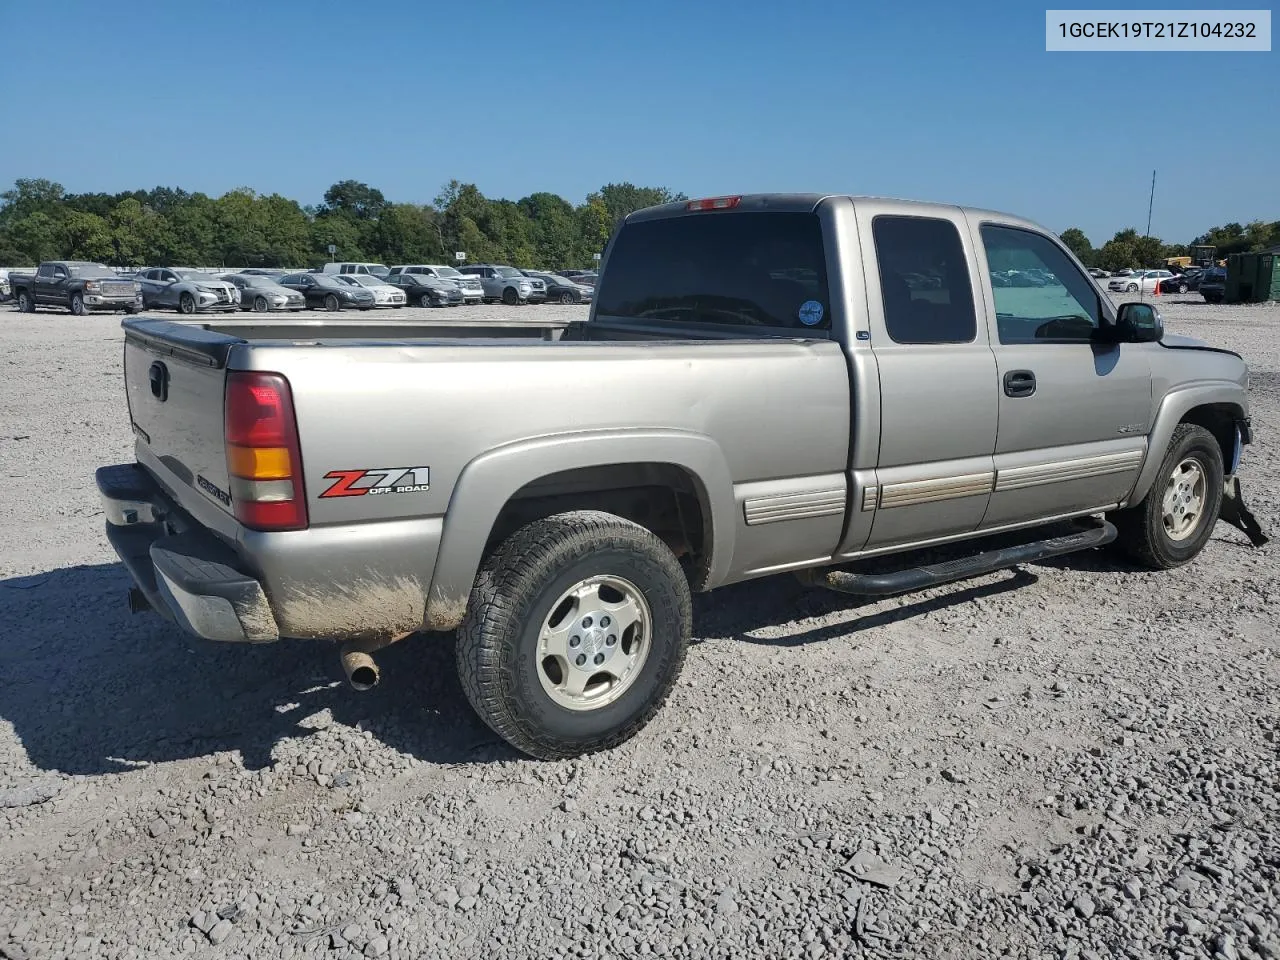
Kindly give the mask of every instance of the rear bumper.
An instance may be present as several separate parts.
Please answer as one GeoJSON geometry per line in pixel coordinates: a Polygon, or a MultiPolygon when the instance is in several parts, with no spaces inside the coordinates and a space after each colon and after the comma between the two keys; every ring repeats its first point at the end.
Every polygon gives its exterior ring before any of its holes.
{"type": "Polygon", "coordinates": [[[152,608],[195,636],[210,640],[233,642],[269,642],[279,639],[279,630],[261,582],[237,569],[234,552],[211,534],[192,522],[168,499],[138,464],[126,464],[97,469],[95,477],[107,518],[106,533],[110,543],[152,608]]]}

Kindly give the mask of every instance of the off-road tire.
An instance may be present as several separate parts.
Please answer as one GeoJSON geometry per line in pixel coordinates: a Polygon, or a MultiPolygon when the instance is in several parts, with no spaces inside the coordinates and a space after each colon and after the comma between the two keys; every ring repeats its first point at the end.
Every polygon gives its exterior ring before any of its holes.
{"type": "Polygon", "coordinates": [[[648,529],[609,513],[577,510],[535,521],[515,532],[485,561],[470,595],[467,611],[457,636],[456,661],[462,686],[472,707],[493,731],[521,752],[540,759],[560,759],[612,748],[631,738],[647,724],[666,699],[682,667],[691,632],[691,601],[688,581],[678,561],[667,546],[648,529]],[[563,591],[584,578],[607,574],[624,577],[642,592],[652,615],[652,645],[636,679],[617,699],[592,711],[574,711],[555,703],[542,688],[535,659],[540,627],[563,591]]]}
{"type": "Polygon", "coordinates": [[[1198,425],[1183,423],[1176,427],[1151,488],[1141,503],[1131,508],[1117,511],[1109,517],[1119,531],[1114,547],[1138,564],[1153,570],[1167,570],[1189,562],[1201,551],[1211,536],[1221,508],[1224,471],[1222,452],[1217,441],[1209,431],[1198,425]],[[1177,466],[1189,457],[1196,460],[1205,477],[1205,504],[1193,535],[1182,541],[1171,540],[1164,527],[1162,503],[1169,477],[1177,466]]]}
{"type": "Polygon", "coordinates": [[[69,309],[72,314],[76,316],[84,316],[87,312],[82,295],[78,294],[74,294],[71,298],[69,305],[69,309]]]}

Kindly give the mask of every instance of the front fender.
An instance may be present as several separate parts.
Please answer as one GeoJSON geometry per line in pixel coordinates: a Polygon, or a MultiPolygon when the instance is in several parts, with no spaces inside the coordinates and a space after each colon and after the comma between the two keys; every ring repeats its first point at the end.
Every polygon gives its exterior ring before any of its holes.
{"type": "Polygon", "coordinates": [[[1231,408],[1238,419],[1245,416],[1246,403],[1245,394],[1239,384],[1228,381],[1215,381],[1186,386],[1169,392],[1161,402],[1148,438],[1147,454],[1133,490],[1126,503],[1129,507],[1140,503],[1151,489],[1175,429],[1188,413],[1196,407],[1211,405],[1223,405],[1231,408]]]}
{"type": "Polygon", "coordinates": [[[588,431],[519,441],[491,450],[468,463],[459,476],[447,509],[439,552],[428,597],[425,620],[428,629],[449,630],[461,623],[488,538],[503,507],[517,491],[535,480],[566,470],[630,463],[667,463],[684,469],[695,478],[709,524],[708,584],[719,583],[727,573],[734,547],[735,511],[732,478],[724,455],[714,440],[702,434],[666,429],[588,431]]]}

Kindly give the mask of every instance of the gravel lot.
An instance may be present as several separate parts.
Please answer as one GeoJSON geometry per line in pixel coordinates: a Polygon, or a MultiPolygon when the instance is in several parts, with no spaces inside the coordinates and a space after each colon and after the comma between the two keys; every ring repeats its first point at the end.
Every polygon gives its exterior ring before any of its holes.
{"type": "MultiPolygon", "coordinates": [[[[382,686],[364,695],[346,689],[332,649],[299,643],[247,649],[196,642],[124,607],[127,579],[106,544],[92,473],[97,465],[131,459],[118,316],[22,315],[0,307],[0,543],[0,957],[730,957],[1280,957],[1280,575],[1275,544],[1258,551],[1224,523],[1198,562],[1169,574],[1135,573],[1104,555],[1083,555],[870,605],[803,589],[790,577],[753,582],[697,599],[694,646],[672,700],[640,738],[611,753],[557,764],[516,757],[471,715],[454,675],[449,636],[422,635],[385,652],[382,686]]],[[[1256,445],[1245,453],[1244,492],[1264,527],[1274,534],[1279,512],[1280,306],[1208,306],[1188,296],[1161,298],[1168,327],[1240,351],[1251,365],[1256,445]]],[[[585,315],[585,308],[529,307],[527,313],[585,315]]]]}

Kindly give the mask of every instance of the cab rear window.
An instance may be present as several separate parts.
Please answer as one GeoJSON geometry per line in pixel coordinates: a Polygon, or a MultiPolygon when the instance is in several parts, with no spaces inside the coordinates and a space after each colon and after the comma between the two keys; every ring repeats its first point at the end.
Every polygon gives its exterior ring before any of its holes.
{"type": "Polygon", "coordinates": [[[597,316],[644,321],[661,321],[792,329],[797,331],[826,330],[830,328],[830,302],[821,227],[818,217],[812,213],[710,212],[626,224],[616,237],[597,291],[597,316]]]}

